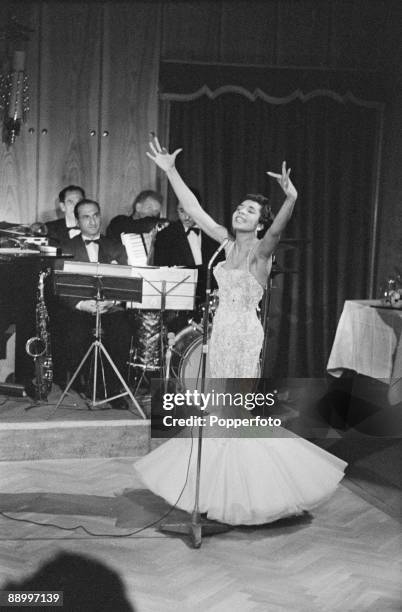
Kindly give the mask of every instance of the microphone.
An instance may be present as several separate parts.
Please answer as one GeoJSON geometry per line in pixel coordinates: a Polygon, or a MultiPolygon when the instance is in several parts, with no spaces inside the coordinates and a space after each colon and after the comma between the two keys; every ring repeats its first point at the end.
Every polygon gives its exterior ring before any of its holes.
{"type": "Polygon", "coordinates": [[[207,269],[210,270],[212,265],[216,258],[219,254],[227,245],[231,239],[228,237],[226,238],[225,238],[218,248],[214,253],[208,263],[207,269]]]}

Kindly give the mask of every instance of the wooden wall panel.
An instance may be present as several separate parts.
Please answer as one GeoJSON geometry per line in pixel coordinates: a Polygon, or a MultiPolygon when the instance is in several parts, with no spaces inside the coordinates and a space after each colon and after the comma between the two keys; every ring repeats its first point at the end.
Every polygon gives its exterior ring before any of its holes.
{"type": "Polygon", "coordinates": [[[215,62],[220,61],[221,2],[216,1],[190,2],[171,2],[163,4],[162,58],[186,61],[200,61],[215,62]]]}
{"type": "Polygon", "coordinates": [[[96,197],[97,187],[99,101],[100,95],[100,52],[102,40],[102,6],[95,3],[43,3],[42,7],[41,26],[41,51],[39,103],[40,110],[39,149],[39,216],[44,220],[55,218],[57,211],[57,195],[61,188],[71,183],[83,186],[89,197],[96,197]],[[94,137],[89,136],[91,129],[97,133],[94,137]]]}
{"type": "Polygon", "coordinates": [[[134,197],[140,190],[154,187],[156,171],[154,166],[145,154],[150,137],[148,132],[157,130],[157,115],[158,102],[157,98],[160,48],[160,8],[158,4],[136,2],[131,4],[121,3],[105,5],[104,26],[104,47],[102,63],[102,73],[101,134],[107,131],[109,136],[101,136],[100,161],[100,176],[99,199],[102,206],[104,223],[117,214],[131,212],[134,197]]]}
{"type": "MultiPolygon", "coordinates": [[[[30,35],[30,41],[18,45],[19,49],[24,49],[26,53],[26,64],[25,69],[28,76],[30,107],[26,123],[22,125],[20,134],[16,139],[15,143],[8,148],[4,143],[0,141],[0,220],[18,223],[33,223],[37,218],[37,120],[38,114],[37,97],[39,10],[38,4],[22,5],[18,3],[4,3],[2,7],[0,29],[6,27],[8,15],[15,15],[18,22],[34,30],[30,35]],[[29,128],[33,129],[34,133],[29,133],[29,128]]],[[[6,68],[9,62],[5,56],[6,52],[12,52],[15,46],[10,44],[9,49],[4,43],[1,48],[2,55],[0,65],[6,68]]]]}

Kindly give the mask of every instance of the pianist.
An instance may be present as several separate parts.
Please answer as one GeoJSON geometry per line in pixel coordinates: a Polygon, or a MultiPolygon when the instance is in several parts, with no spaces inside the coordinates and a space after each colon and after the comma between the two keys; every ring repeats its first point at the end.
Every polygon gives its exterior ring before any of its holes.
{"type": "MultiPolygon", "coordinates": [[[[73,374],[93,339],[92,335],[95,323],[96,305],[95,300],[81,300],[74,298],[60,298],[57,316],[55,346],[55,360],[62,346],[64,374],[73,374]]],[[[101,235],[101,213],[99,204],[94,200],[82,199],[75,205],[74,214],[81,233],[63,243],[63,252],[73,254],[76,261],[89,262],[128,264],[125,249],[121,244],[101,235]]],[[[125,311],[110,301],[101,301],[100,306],[102,317],[103,341],[120,373],[125,379],[130,345],[130,331],[125,311]]],[[[107,388],[108,396],[120,392],[120,384],[116,376],[111,371],[109,365],[105,364],[107,388]]],[[[113,401],[113,408],[127,408],[125,397],[113,401]]],[[[90,391],[86,381],[83,388],[79,383],[76,389],[85,393],[90,391]]]]}

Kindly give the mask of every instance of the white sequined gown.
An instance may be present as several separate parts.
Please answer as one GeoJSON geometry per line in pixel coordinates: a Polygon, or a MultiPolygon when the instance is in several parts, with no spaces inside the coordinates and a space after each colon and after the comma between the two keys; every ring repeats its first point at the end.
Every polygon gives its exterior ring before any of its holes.
{"type": "MultiPolygon", "coordinates": [[[[262,524],[309,510],[326,500],[335,490],[342,477],[346,463],[309,442],[281,428],[276,428],[272,437],[253,437],[253,432],[246,434],[252,437],[203,437],[199,509],[210,519],[233,525],[245,525],[262,524]]],[[[264,291],[249,270],[228,269],[221,263],[214,269],[219,288],[219,305],[214,320],[209,353],[211,378],[254,378],[257,374],[259,356],[263,340],[263,330],[255,311],[264,291]]],[[[193,442],[190,437],[178,437],[171,439],[138,461],[134,467],[146,487],[181,509],[191,512],[194,506],[197,447],[195,431],[193,442]]],[[[235,415],[250,417],[250,413],[238,407],[235,415]]],[[[227,410],[218,408],[211,411],[228,417],[227,410]]]]}
{"type": "Polygon", "coordinates": [[[252,378],[257,376],[258,362],[263,341],[263,330],[257,315],[257,308],[263,294],[263,290],[260,284],[248,270],[226,269],[221,261],[215,268],[214,272],[219,288],[219,306],[215,315],[209,350],[210,371],[214,378],[252,378]]]}

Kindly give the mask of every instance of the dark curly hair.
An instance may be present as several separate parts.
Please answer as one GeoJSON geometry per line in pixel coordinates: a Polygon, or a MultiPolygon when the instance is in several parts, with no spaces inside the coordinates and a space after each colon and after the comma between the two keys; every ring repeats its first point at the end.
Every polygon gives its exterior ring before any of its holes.
{"type": "Polygon", "coordinates": [[[83,198],[77,202],[74,208],[74,214],[77,219],[79,219],[79,208],[83,205],[88,204],[92,204],[96,206],[98,210],[99,214],[100,212],[100,204],[96,201],[91,199],[83,198]]]}
{"type": "Polygon", "coordinates": [[[152,198],[154,199],[162,205],[163,201],[163,195],[158,192],[154,190],[143,190],[138,194],[134,200],[133,205],[133,213],[137,212],[136,211],[136,206],[138,203],[142,203],[148,198],[152,198]]]}
{"type": "Polygon", "coordinates": [[[60,202],[64,203],[68,192],[80,192],[81,194],[81,199],[84,199],[86,196],[84,189],[82,187],[75,185],[68,185],[68,186],[61,190],[58,197],[60,202]]]}
{"type": "Polygon", "coordinates": [[[259,224],[263,225],[262,229],[258,231],[257,236],[258,238],[262,238],[274,220],[275,216],[269,203],[269,199],[260,194],[246,194],[242,201],[250,200],[259,204],[261,208],[259,222],[259,224]]]}

